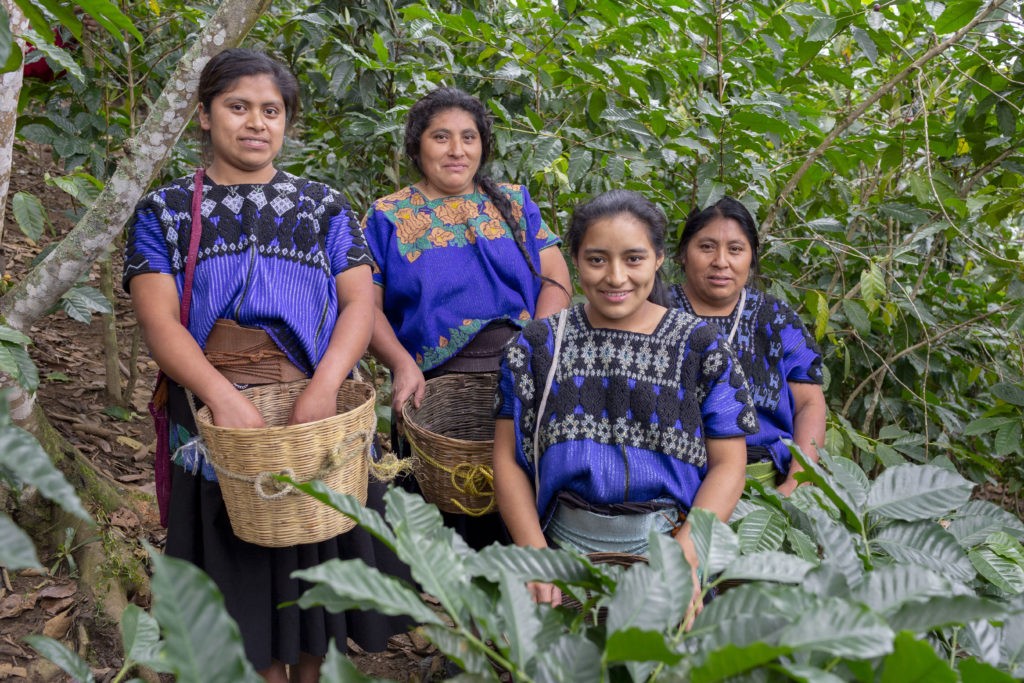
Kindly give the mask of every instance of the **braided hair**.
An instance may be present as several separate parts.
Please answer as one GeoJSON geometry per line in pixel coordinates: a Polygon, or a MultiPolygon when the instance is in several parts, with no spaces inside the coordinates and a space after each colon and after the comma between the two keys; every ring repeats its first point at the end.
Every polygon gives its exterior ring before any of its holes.
{"type": "Polygon", "coordinates": [[[526,237],[519,221],[515,220],[511,201],[485,169],[493,147],[492,116],[479,99],[457,88],[451,87],[441,87],[425,95],[410,108],[405,127],[404,145],[406,154],[421,175],[425,175],[420,162],[420,149],[422,136],[435,116],[447,110],[459,109],[469,114],[473,119],[480,137],[481,147],[480,165],[473,179],[480,187],[497,209],[512,232],[514,242],[525,260],[532,275],[540,280],[557,286],[571,299],[563,286],[549,278],[542,276],[533,262],[526,247],[526,237]]]}

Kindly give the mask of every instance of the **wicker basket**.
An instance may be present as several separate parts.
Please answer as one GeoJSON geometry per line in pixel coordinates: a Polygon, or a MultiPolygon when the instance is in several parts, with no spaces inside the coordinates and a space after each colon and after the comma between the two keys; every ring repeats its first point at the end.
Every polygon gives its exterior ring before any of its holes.
{"type": "Polygon", "coordinates": [[[494,373],[446,374],[427,381],[424,398],[417,410],[409,400],[403,408],[405,435],[410,444],[415,462],[414,472],[424,498],[445,512],[479,516],[494,511],[493,472],[491,465],[493,444],[494,420],[492,413],[497,379],[494,373]]]}
{"type": "MultiPolygon", "coordinates": [[[[647,558],[641,555],[613,552],[598,552],[586,554],[587,559],[593,564],[608,564],[628,568],[637,563],[647,563],[647,558]]],[[[586,622],[593,624],[603,624],[607,617],[607,608],[601,606],[597,611],[596,615],[592,612],[586,615],[586,622]]],[[[563,593],[561,605],[571,610],[578,612],[582,611],[583,606],[578,600],[571,596],[563,593]]],[[[591,595],[588,590],[586,600],[590,600],[591,595]]]]}
{"type": "Polygon", "coordinates": [[[320,478],[333,491],[352,495],[365,504],[368,481],[368,456],[376,426],[374,389],[370,384],[349,380],[344,382],[338,395],[337,415],[312,423],[287,425],[288,418],[297,397],[308,384],[308,379],[295,382],[257,386],[243,391],[264,417],[267,427],[256,429],[233,429],[214,426],[210,408],[205,406],[196,412],[196,422],[216,471],[233,531],[241,540],[267,547],[281,547],[323,541],[350,530],[355,524],[352,520],[314,498],[276,481],[272,475],[286,473],[299,483],[320,478]]]}

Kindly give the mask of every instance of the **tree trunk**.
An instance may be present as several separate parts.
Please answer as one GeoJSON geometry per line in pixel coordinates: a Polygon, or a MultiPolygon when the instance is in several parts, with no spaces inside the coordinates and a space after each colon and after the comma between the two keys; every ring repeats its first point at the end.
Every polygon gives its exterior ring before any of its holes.
{"type": "MultiPolygon", "coordinates": [[[[23,80],[22,69],[0,74],[0,276],[6,269],[6,257],[2,250],[5,232],[5,211],[11,173],[13,149],[18,109],[18,102],[23,80]]],[[[18,6],[11,0],[0,0],[0,3],[9,14],[11,34],[15,36],[22,34],[28,26],[28,22],[18,6]]],[[[24,43],[16,38],[12,49],[24,49],[24,43]]]]}
{"type": "Polygon", "coordinates": [[[225,0],[183,56],[137,134],[126,146],[126,154],[92,206],[73,229],[42,262],[0,300],[0,314],[8,325],[27,334],[31,325],[48,311],[96,261],[130,219],[135,205],[159,171],[173,146],[177,142],[195,107],[199,72],[211,57],[229,47],[237,45],[269,4],[271,0],[225,0]]]}

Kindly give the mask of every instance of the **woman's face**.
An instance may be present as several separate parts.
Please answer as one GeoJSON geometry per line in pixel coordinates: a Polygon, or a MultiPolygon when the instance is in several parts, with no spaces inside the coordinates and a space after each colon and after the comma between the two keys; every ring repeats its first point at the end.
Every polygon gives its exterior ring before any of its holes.
{"type": "Polygon", "coordinates": [[[421,137],[419,147],[419,164],[423,174],[423,191],[430,198],[468,194],[474,190],[475,177],[481,163],[482,145],[479,131],[471,114],[459,108],[451,108],[434,115],[421,137]]]}
{"type": "Polygon", "coordinates": [[[269,182],[275,173],[273,162],[282,146],[287,123],[285,104],[274,78],[267,74],[240,77],[231,87],[219,93],[212,99],[209,109],[201,108],[199,116],[201,128],[210,134],[213,159],[208,171],[219,184],[231,184],[269,182]]]}
{"type": "Polygon", "coordinates": [[[686,277],[684,290],[697,313],[703,315],[727,315],[732,312],[749,277],[753,256],[751,245],[738,222],[732,218],[716,217],[692,237],[685,250],[682,261],[686,277]]]}
{"type": "Polygon", "coordinates": [[[589,225],[573,258],[577,269],[581,288],[588,301],[587,312],[592,326],[648,333],[651,312],[657,307],[647,300],[655,283],[656,274],[664,259],[664,255],[656,253],[645,224],[629,212],[597,219],[589,225]]]}

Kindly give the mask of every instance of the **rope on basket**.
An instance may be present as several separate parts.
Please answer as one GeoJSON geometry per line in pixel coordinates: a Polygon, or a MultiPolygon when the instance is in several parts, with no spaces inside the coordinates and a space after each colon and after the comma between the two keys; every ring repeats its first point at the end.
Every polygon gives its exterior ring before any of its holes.
{"type": "MultiPolygon", "coordinates": [[[[297,483],[302,484],[324,478],[330,473],[361,457],[371,462],[373,431],[356,431],[345,436],[329,451],[320,468],[308,479],[297,483]],[[357,448],[350,448],[359,441],[364,442],[357,448]]],[[[280,475],[294,478],[296,472],[291,468],[285,468],[277,472],[263,471],[253,476],[239,474],[221,466],[211,460],[211,464],[219,476],[223,476],[234,480],[253,484],[256,494],[263,500],[272,501],[297,492],[293,485],[279,481],[273,478],[280,475]],[[273,493],[267,493],[266,488],[272,489],[273,493]]]]}
{"type": "Polygon", "coordinates": [[[495,509],[496,504],[493,485],[493,471],[490,466],[483,464],[461,463],[452,468],[447,467],[425,453],[412,439],[408,439],[411,449],[426,463],[450,475],[452,487],[459,492],[470,496],[489,497],[489,502],[482,508],[473,509],[465,506],[455,498],[450,498],[451,502],[465,514],[470,516],[479,517],[489,513],[495,509]]]}

